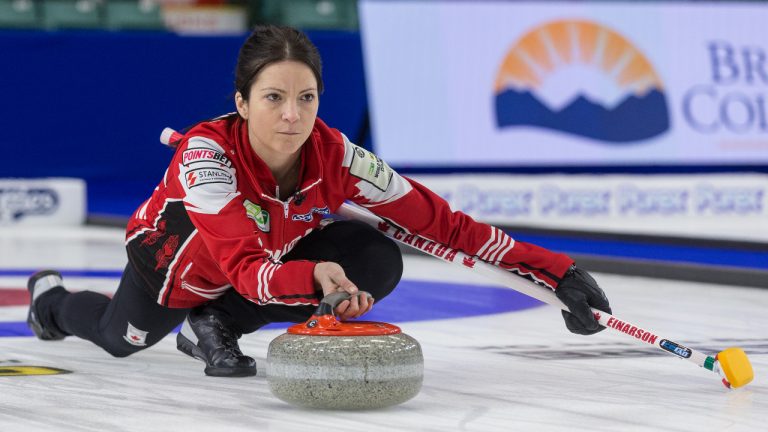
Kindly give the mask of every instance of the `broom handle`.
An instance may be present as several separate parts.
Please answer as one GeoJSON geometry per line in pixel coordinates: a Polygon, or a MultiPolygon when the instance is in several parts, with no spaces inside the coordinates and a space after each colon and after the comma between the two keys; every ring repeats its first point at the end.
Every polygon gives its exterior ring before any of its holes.
{"type": "MultiPolygon", "coordinates": [[[[501,285],[508,287],[555,307],[568,311],[567,306],[559,299],[552,290],[523,278],[457,250],[413,234],[409,234],[387,222],[365,209],[349,203],[345,203],[336,211],[341,216],[366,223],[400,243],[405,244],[444,261],[479,273],[501,285]]],[[[614,316],[606,312],[591,308],[592,313],[600,324],[642,342],[653,346],[667,353],[689,361],[712,372],[719,373],[715,358],[662,337],[656,333],[614,316]]]]}

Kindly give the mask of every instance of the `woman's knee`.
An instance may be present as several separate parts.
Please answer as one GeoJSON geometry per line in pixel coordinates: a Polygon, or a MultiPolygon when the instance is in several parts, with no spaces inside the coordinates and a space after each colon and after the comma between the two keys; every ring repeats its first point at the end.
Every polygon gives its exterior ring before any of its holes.
{"type": "Polygon", "coordinates": [[[363,272],[358,272],[358,277],[362,279],[359,285],[362,289],[370,292],[378,301],[391,293],[400,281],[403,271],[403,260],[401,251],[395,242],[379,233],[374,233],[378,235],[373,237],[356,254],[356,261],[363,272]]]}
{"type": "Polygon", "coordinates": [[[91,340],[115,358],[123,358],[144,350],[156,344],[172,331],[174,327],[182,322],[187,313],[187,309],[179,310],[177,316],[168,316],[165,321],[157,325],[153,325],[150,323],[144,323],[141,327],[135,326],[130,322],[115,323],[109,326],[100,329],[97,336],[91,340]]]}
{"type": "Polygon", "coordinates": [[[140,346],[130,344],[125,341],[120,342],[101,344],[100,346],[109,354],[117,358],[122,358],[127,357],[135,353],[143,350],[148,347],[148,345],[140,346]]]}
{"type": "Polygon", "coordinates": [[[403,270],[403,264],[402,255],[399,248],[395,242],[376,229],[364,223],[357,221],[338,221],[324,228],[319,241],[329,241],[333,246],[333,256],[328,258],[320,258],[338,262],[344,269],[350,279],[362,290],[370,292],[377,300],[386,297],[395,287],[401,278],[403,270]]]}
{"type": "Polygon", "coordinates": [[[381,236],[383,240],[375,246],[378,248],[377,255],[382,265],[386,269],[388,285],[391,285],[390,292],[399,283],[403,272],[403,259],[401,250],[395,242],[385,236],[381,236]]]}

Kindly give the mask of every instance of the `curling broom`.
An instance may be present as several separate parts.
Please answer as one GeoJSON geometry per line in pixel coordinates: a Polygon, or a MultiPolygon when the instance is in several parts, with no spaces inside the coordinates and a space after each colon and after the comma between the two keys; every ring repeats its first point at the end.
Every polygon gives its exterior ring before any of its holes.
{"type": "MultiPolygon", "coordinates": [[[[388,223],[367,210],[345,202],[337,213],[341,216],[363,222],[375,228],[395,240],[449,263],[472,270],[485,276],[498,283],[551,305],[567,311],[567,306],[560,301],[552,290],[478,259],[446,246],[404,231],[388,223]]],[[[751,382],[754,376],[752,367],[746,354],[741,348],[733,347],[725,349],[713,357],[680,344],[647,329],[633,324],[605,312],[592,308],[593,313],[598,322],[602,325],[639,341],[653,346],[667,353],[689,361],[720,376],[724,385],[729,388],[739,388],[751,382]]]]}

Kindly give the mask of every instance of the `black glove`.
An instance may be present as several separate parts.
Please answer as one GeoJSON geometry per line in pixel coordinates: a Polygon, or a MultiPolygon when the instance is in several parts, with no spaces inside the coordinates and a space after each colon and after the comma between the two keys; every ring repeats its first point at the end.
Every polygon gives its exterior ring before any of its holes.
{"type": "Polygon", "coordinates": [[[590,335],[602,331],[605,327],[600,325],[591,313],[590,306],[608,313],[612,313],[608,300],[603,291],[589,273],[573,265],[566,273],[555,291],[556,296],[568,307],[571,312],[562,311],[566,326],[573,334],[590,335]]]}

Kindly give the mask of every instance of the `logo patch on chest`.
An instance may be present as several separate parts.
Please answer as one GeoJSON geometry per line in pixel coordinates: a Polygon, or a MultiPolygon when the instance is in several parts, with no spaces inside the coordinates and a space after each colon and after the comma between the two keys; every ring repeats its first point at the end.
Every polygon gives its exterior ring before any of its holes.
{"type": "Polygon", "coordinates": [[[331,214],[327,206],[322,208],[313,207],[310,211],[304,214],[296,214],[292,216],[292,220],[295,221],[311,222],[313,220],[314,214],[325,215],[331,214]]]}
{"type": "Polygon", "coordinates": [[[244,203],[245,210],[248,217],[256,222],[257,225],[260,230],[265,233],[270,231],[270,222],[269,213],[258,205],[246,199],[244,203]]]}

